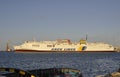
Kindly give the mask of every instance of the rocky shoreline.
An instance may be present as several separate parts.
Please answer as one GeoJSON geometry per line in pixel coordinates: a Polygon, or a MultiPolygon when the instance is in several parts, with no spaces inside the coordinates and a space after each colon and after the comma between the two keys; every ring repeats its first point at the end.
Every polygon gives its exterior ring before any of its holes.
{"type": "Polygon", "coordinates": [[[118,71],[106,74],[107,75],[99,75],[95,77],[120,77],[120,69],[119,67],[118,71]]]}

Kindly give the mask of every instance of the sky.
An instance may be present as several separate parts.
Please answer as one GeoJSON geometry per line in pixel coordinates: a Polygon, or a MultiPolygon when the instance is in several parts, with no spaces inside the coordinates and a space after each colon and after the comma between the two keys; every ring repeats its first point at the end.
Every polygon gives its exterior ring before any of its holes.
{"type": "Polygon", "coordinates": [[[6,44],[8,41],[11,47],[15,45],[19,45],[25,42],[23,41],[36,39],[37,41],[48,40],[65,39],[69,39],[72,41],[76,41],[78,42],[81,38],[85,38],[87,34],[88,38],[87,42],[103,42],[111,44],[115,46],[120,46],[120,0],[0,0],[0,50],[5,50],[6,46],[6,44]]]}

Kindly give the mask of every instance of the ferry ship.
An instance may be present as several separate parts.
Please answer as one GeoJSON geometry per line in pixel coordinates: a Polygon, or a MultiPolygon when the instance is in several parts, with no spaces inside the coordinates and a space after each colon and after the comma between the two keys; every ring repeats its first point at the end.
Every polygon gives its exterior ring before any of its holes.
{"type": "Polygon", "coordinates": [[[100,51],[108,52],[112,52],[114,51],[114,47],[111,45],[104,43],[99,42],[91,43],[87,43],[86,40],[82,39],[78,42],[74,43],[76,42],[72,42],[68,39],[57,39],[59,40],[51,41],[34,41],[36,40],[30,41],[26,41],[22,44],[17,46],[14,46],[14,50],[16,51],[27,52],[102,52],[100,51]]]}

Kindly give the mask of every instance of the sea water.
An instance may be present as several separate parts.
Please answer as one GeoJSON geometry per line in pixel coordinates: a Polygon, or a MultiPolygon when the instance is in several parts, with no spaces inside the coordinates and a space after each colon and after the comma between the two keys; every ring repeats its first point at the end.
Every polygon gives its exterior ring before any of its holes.
{"type": "Polygon", "coordinates": [[[77,69],[81,71],[84,77],[94,77],[98,75],[101,75],[109,73],[116,71],[117,71],[120,66],[120,53],[114,52],[94,52],[78,53],[54,53],[48,53],[29,52],[23,53],[25,52],[0,52],[0,67],[16,68],[26,70],[40,69],[51,68],[72,68],[77,69]]]}

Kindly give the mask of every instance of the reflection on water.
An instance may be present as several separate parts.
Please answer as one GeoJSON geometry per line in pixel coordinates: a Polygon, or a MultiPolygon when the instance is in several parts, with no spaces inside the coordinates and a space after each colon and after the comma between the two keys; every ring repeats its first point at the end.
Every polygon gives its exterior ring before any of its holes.
{"type": "Polygon", "coordinates": [[[86,53],[42,53],[44,52],[40,53],[34,52],[36,53],[29,52],[25,53],[11,52],[0,52],[0,67],[4,67],[17,68],[27,70],[34,69],[47,68],[51,68],[56,67],[61,68],[61,67],[65,68],[65,67],[77,69],[82,71],[83,75],[86,77],[96,77],[94,76],[104,74],[115,71],[119,68],[120,62],[120,53],[113,52],[105,53],[107,52],[92,53],[94,52],[90,53],[92,52],[86,53]]]}

